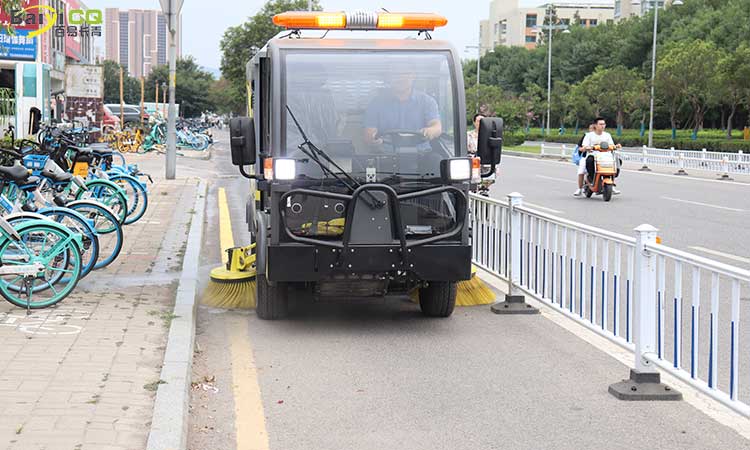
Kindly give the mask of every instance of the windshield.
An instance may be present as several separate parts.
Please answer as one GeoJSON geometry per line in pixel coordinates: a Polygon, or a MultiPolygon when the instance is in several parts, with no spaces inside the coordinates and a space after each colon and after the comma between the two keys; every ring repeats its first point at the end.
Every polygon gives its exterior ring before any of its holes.
{"type": "Polygon", "coordinates": [[[455,156],[453,73],[448,52],[374,51],[342,52],[287,53],[285,57],[283,128],[282,144],[287,156],[296,158],[297,180],[333,178],[297,147],[305,140],[286,109],[287,105],[298,121],[300,126],[311,142],[328,154],[339,167],[361,182],[381,182],[391,184],[422,182],[435,182],[440,176],[440,161],[455,156]]]}

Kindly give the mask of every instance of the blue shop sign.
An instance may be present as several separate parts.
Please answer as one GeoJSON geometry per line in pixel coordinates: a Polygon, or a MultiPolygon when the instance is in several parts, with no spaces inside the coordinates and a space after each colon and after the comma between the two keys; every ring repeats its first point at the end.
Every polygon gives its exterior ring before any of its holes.
{"type": "Polygon", "coordinates": [[[33,61],[36,59],[37,47],[37,38],[28,38],[29,30],[16,29],[13,35],[8,34],[4,28],[0,33],[0,59],[20,60],[33,61]]]}

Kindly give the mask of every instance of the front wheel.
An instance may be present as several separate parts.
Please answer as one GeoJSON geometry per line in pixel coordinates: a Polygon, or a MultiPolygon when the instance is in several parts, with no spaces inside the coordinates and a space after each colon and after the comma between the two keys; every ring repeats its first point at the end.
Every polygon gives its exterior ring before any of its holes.
{"type": "Polygon", "coordinates": [[[257,284],[257,297],[256,314],[260,319],[267,320],[276,320],[285,318],[288,313],[288,289],[286,283],[278,282],[274,285],[269,284],[265,274],[258,274],[256,278],[257,284]]]}
{"type": "Polygon", "coordinates": [[[80,277],[82,265],[80,248],[73,238],[72,232],[56,224],[48,224],[43,221],[29,221],[18,224],[15,228],[21,239],[15,240],[4,236],[0,245],[0,265],[7,267],[17,267],[37,263],[41,264],[43,270],[33,275],[23,275],[11,269],[0,275],[0,295],[17,307],[35,309],[52,306],[67,297],[75,287],[80,277]]]}
{"type": "Polygon", "coordinates": [[[602,194],[605,202],[609,202],[611,199],[613,194],[613,190],[614,186],[611,184],[604,184],[603,188],[603,192],[602,194]]]}
{"type": "Polygon", "coordinates": [[[423,314],[429,317],[448,317],[452,315],[455,307],[457,291],[457,284],[454,282],[442,282],[432,281],[426,286],[419,289],[419,302],[423,314]]]}
{"type": "Polygon", "coordinates": [[[94,179],[86,182],[87,191],[79,189],[76,195],[75,199],[80,200],[84,199],[97,201],[111,210],[117,217],[120,224],[124,224],[128,214],[128,205],[126,195],[120,187],[110,181],[101,179],[94,179]]]}

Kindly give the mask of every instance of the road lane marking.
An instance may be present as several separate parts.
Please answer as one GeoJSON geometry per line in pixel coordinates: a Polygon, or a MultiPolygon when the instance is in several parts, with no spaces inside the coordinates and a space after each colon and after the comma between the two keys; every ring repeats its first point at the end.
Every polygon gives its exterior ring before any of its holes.
{"type": "Polygon", "coordinates": [[[231,221],[225,188],[219,187],[218,192],[219,220],[219,227],[222,262],[225,266],[228,261],[228,256],[227,249],[234,247],[234,242],[232,230],[231,221]]]}
{"type": "Polygon", "coordinates": [[[713,250],[698,246],[692,246],[688,248],[702,252],[708,254],[725,258],[731,260],[743,263],[750,264],[750,258],[746,258],[718,251],[713,250]]]}
{"type": "Polygon", "coordinates": [[[230,331],[229,338],[231,357],[233,395],[235,410],[236,449],[259,450],[269,450],[269,440],[266,427],[264,409],[258,379],[258,373],[253,354],[249,331],[249,322],[245,315],[236,315],[230,319],[230,331]]]}
{"type": "Polygon", "coordinates": [[[547,176],[541,175],[536,175],[537,178],[547,179],[549,180],[566,182],[567,183],[576,183],[574,180],[570,179],[566,179],[554,177],[547,176]]]}
{"type": "Polygon", "coordinates": [[[553,213],[554,214],[564,214],[564,212],[532,203],[528,202],[524,202],[524,205],[534,208],[553,213]]]}
{"type": "Polygon", "coordinates": [[[688,200],[679,199],[670,197],[662,196],[661,199],[662,199],[694,205],[714,208],[724,210],[736,212],[744,212],[744,210],[742,209],[733,208],[715,205],[699,202],[688,200]]]}

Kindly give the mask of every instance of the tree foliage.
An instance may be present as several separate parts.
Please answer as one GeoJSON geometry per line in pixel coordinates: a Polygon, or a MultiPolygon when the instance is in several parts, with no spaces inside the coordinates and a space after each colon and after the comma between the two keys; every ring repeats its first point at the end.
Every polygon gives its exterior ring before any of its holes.
{"type": "MultiPolygon", "coordinates": [[[[180,104],[180,113],[185,117],[195,117],[205,111],[214,110],[216,106],[212,103],[209,93],[214,80],[212,74],[200,67],[192,56],[188,56],[176,60],[175,101],[180,104]]],[[[168,66],[162,65],[153,69],[146,80],[146,99],[154,99],[156,85],[158,82],[161,96],[162,85],[168,85],[168,79],[169,73],[168,66]]]]}
{"type": "MultiPolygon", "coordinates": [[[[659,12],[656,91],[656,126],[689,127],[696,132],[708,123],[729,130],[735,125],[750,124],[750,45],[746,39],[750,34],[750,0],[685,0],[683,6],[667,8],[659,12]]],[[[634,17],[615,23],[586,28],[573,21],[567,33],[555,32],[552,51],[552,124],[573,124],[591,119],[593,115],[601,114],[614,123],[626,126],[640,125],[644,122],[649,109],[653,27],[653,12],[641,17],[634,17]]],[[[506,97],[519,99],[527,93],[530,84],[544,91],[546,103],[547,53],[546,35],[537,48],[529,50],[523,47],[498,47],[481,58],[481,77],[483,83],[502,88],[506,97]]],[[[465,61],[464,74],[467,86],[476,82],[476,60],[465,61]]],[[[542,125],[544,116],[537,110],[528,109],[534,124],[542,125]]]]}
{"type": "MultiPolygon", "coordinates": [[[[258,49],[262,48],[266,43],[283,29],[273,24],[272,17],[282,12],[307,9],[308,0],[268,0],[259,12],[240,25],[231,27],[225,31],[220,43],[220,48],[222,52],[221,71],[223,76],[229,83],[234,97],[230,108],[235,111],[245,110],[246,100],[246,65],[258,49]]],[[[321,9],[318,0],[313,0],[313,7],[316,11],[321,9]]]]}

